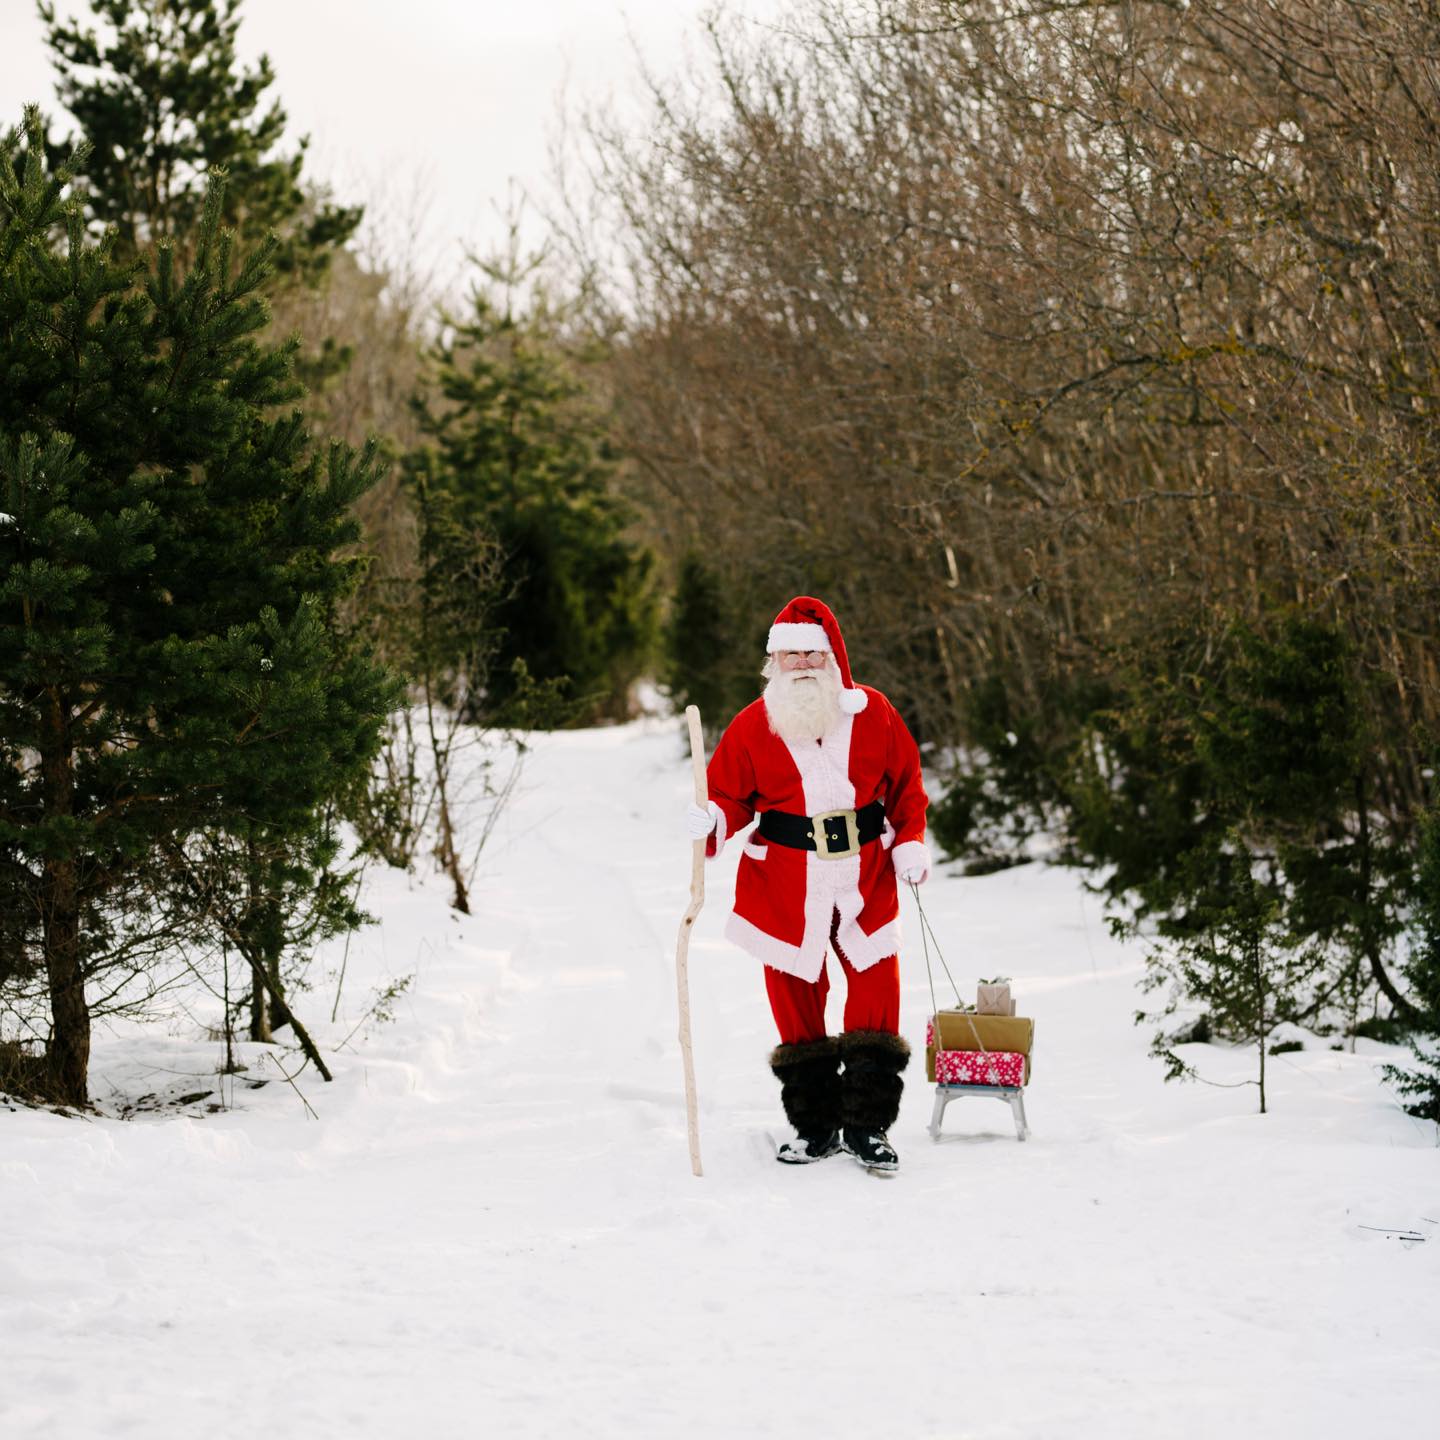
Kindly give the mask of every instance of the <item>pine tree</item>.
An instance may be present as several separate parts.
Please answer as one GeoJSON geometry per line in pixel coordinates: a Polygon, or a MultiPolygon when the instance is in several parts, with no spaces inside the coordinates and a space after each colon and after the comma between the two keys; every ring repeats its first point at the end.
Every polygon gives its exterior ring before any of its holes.
{"type": "Polygon", "coordinates": [[[259,294],[275,245],[241,256],[222,224],[224,187],[213,181],[195,234],[177,237],[194,260],[183,267],[165,242],[150,260],[119,260],[114,241],[88,239],[79,207],[61,202],[86,153],[47,174],[38,112],[28,112],[24,169],[17,173],[18,133],[0,144],[0,466],[0,601],[10,621],[0,629],[0,899],[37,918],[22,942],[38,953],[47,978],[51,1016],[49,1093],[61,1103],[85,1104],[90,1031],[86,984],[105,965],[113,917],[137,888],[164,886],[167,903],[182,906],[184,848],[200,835],[305,833],[329,796],[366,768],[393,691],[382,672],[336,633],[334,610],[354,581],[356,562],[336,558],[357,533],[348,509],[376,476],[376,457],[333,446],[317,455],[296,412],[291,348],[267,349],[256,341],[267,315],[259,294]]]}
{"type": "Polygon", "coordinates": [[[1440,811],[1430,810],[1422,819],[1418,838],[1414,890],[1410,919],[1410,948],[1404,971],[1413,997],[1415,1017],[1411,1040],[1413,1067],[1386,1066],[1385,1073],[1404,1098],[1410,1114],[1440,1123],[1440,811]]]}
{"type": "Polygon", "coordinates": [[[1068,805],[1067,823],[1075,858],[1107,871],[1104,885],[1111,898],[1158,919],[1184,915],[1194,900],[1196,877],[1207,872],[1232,829],[1284,880],[1287,926],[1328,949],[1332,982],[1318,991],[1312,1022],[1343,1007],[1351,1022],[1365,992],[1378,987],[1397,1017],[1408,1020],[1412,1007],[1388,971],[1387,956],[1400,930],[1411,859],[1400,836],[1371,828],[1374,753],[1367,741],[1367,697],[1356,679],[1347,639],[1329,619],[1277,608],[1258,624],[1238,617],[1216,638],[1176,629],[1156,635],[1113,678],[1108,702],[1094,710],[1088,742],[1071,756],[1069,774],[1057,766],[1056,810],[1068,805]]]}
{"type": "MultiPolygon", "coordinates": [[[[332,206],[303,176],[306,140],[284,152],[286,117],[281,104],[265,100],[276,78],[266,56],[247,70],[235,54],[241,0],[92,0],[99,27],[56,19],[54,6],[41,4],[61,100],[94,148],[87,174],[77,188],[91,222],[115,228],[117,256],[139,254],[165,242],[181,257],[196,233],[208,175],[225,174],[223,220],[248,244],[278,236],[266,287],[289,327],[334,279],[336,256],[360,223],[361,209],[332,206]]],[[[342,874],[314,873],[311,888],[288,886],[282,876],[311,873],[310,860],[328,849],[297,836],[290,841],[256,828],[238,856],[207,850],[218,873],[196,881],[213,900],[225,893],[234,865],[249,879],[251,899],[230,916],[250,916],[263,936],[307,933],[307,927],[261,923],[270,914],[298,915],[295,902],[348,889],[342,874]],[[272,877],[279,890],[269,898],[253,888],[264,875],[272,877]]],[[[353,347],[316,332],[313,316],[292,364],[312,393],[303,402],[312,419],[328,413],[320,396],[353,361],[353,347]]],[[[252,1036],[269,1038],[270,1022],[266,991],[256,988],[250,1028],[252,1036]]],[[[281,983],[282,957],[274,953],[265,964],[276,994],[281,983]]]]}
{"type": "Polygon", "coordinates": [[[276,78],[266,56],[252,70],[239,67],[235,46],[241,0],[89,0],[102,28],[57,18],[54,4],[41,2],[39,8],[57,72],[58,96],[93,149],[77,188],[90,219],[117,230],[117,256],[133,255],[165,241],[181,248],[199,234],[209,175],[220,168],[228,175],[222,220],[247,244],[259,243],[273,230],[282,240],[269,262],[274,270],[312,282],[326,267],[334,249],[355,233],[362,210],[325,203],[301,183],[308,140],[300,140],[290,155],[280,153],[287,118],[281,104],[262,99],[276,78]]]}
{"type": "Polygon", "coordinates": [[[490,671],[489,702],[500,707],[523,687],[522,675],[542,684],[567,680],[580,717],[624,716],[630,684],[641,674],[655,644],[656,612],[651,557],[626,536],[633,516],[613,490],[614,461],[602,421],[592,409],[557,334],[558,320],[541,297],[527,313],[516,308],[513,294],[525,275],[513,262],[480,266],[491,287],[504,291],[498,303],[483,283],[474,286],[468,320],[448,322],[448,336],[431,354],[438,403],[418,402],[418,419],[431,444],[408,459],[409,470],[424,469],[458,501],[458,519],[492,535],[500,550],[505,587],[493,614],[500,636],[490,671]]]}
{"type": "MultiPolygon", "coordinates": [[[[1209,1029],[1253,1046],[1256,1055],[1260,1113],[1267,1112],[1266,1061],[1272,1032],[1282,1021],[1293,1020],[1306,1010],[1326,964],[1323,948],[1295,930],[1289,920],[1286,889],[1273,875],[1261,877],[1259,862],[1237,829],[1192,850],[1181,866],[1183,906],[1157,926],[1164,942],[1153,946],[1147,957],[1146,989],[1170,986],[1170,1000],[1161,1014],[1169,1016],[1184,1002],[1200,1005],[1209,1029]]],[[[1198,1078],[1195,1069],[1175,1054],[1176,1037],[1158,1032],[1150,1052],[1167,1062],[1167,1079],[1198,1078]]],[[[1132,928],[1120,922],[1113,927],[1121,934],[1132,928]]]]}
{"type": "Polygon", "coordinates": [[[738,645],[725,589],[720,577],[699,552],[690,551],[681,559],[665,631],[665,681],[677,709],[692,704],[697,705],[708,728],[716,732],[753,696],[756,672],[752,651],[746,652],[738,645]],[[748,653],[749,663],[738,676],[727,662],[734,652],[748,653]]]}

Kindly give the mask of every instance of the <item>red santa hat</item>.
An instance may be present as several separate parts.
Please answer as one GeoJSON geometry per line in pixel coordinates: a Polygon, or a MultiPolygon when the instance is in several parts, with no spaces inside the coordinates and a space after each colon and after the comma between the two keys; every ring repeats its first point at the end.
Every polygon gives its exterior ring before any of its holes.
{"type": "Polygon", "coordinates": [[[814,597],[800,596],[791,600],[780,611],[770,629],[767,644],[767,653],[773,654],[782,651],[824,651],[834,653],[842,684],[839,703],[842,712],[854,715],[864,710],[868,702],[867,694],[853,684],[847,653],[838,622],[828,606],[814,597]]]}

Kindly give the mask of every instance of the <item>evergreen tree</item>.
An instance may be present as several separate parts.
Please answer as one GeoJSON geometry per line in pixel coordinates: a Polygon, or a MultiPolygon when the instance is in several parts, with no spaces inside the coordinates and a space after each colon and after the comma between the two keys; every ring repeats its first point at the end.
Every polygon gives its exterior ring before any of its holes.
{"type": "MultiPolygon", "coordinates": [[[[99,27],[56,18],[54,5],[40,5],[57,74],[58,95],[95,149],[77,189],[89,220],[114,229],[116,256],[135,255],[165,242],[181,257],[196,236],[208,175],[225,174],[223,221],[249,245],[277,236],[267,286],[291,325],[320,285],[333,282],[335,256],[360,223],[361,209],[332,206],[303,178],[306,140],[284,153],[285,114],[279,103],[264,99],[276,79],[266,56],[247,70],[235,54],[241,0],[91,0],[99,27]]],[[[204,850],[219,870],[213,876],[192,878],[217,907],[233,873],[247,876],[249,900],[236,910],[214,910],[215,924],[225,912],[234,925],[248,915],[266,937],[303,934],[307,925],[261,923],[260,916],[306,912],[305,899],[348,892],[343,875],[312,871],[313,858],[330,851],[324,841],[281,837],[258,828],[251,831],[239,856],[204,850]],[[296,873],[313,875],[313,887],[294,887],[282,877],[296,873]],[[269,898],[253,887],[268,875],[278,888],[269,898]]],[[[327,413],[317,398],[353,361],[352,347],[315,332],[313,319],[292,365],[313,393],[303,402],[313,418],[327,413]]],[[[250,1027],[252,1037],[270,1037],[267,991],[256,988],[250,1027]]],[[[281,985],[282,958],[272,953],[265,964],[273,991],[281,985]]]]}
{"type": "Polygon", "coordinates": [[[304,987],[304,962],[318,942],[358,927],[369,919],[355,904],[361,866],[348,858],[339,833],[337,805],[319,804],[299,823],[275,825],[244,817],[224,830],[211,828],[169,848],[170,871],[162,877],[166,890],[162,898],[178,935],[193,931],[235,953],[249,969],[249,1039],[269,1043],[274,1028],[291,1025],[300,1044],[326,1079],[331,1078],[322,1058],[290,1006],[292,986],[304,987]]]}
{"type": "Polygon", "coordinates": [[[273,231],[281,238],[270,263],[279,272],[312,281],[326,268],[332,251],[355,232],[362,210],[326,204],[301,184],[307,140],[300,140],[291,155],[279,153],[287,118],[279,102],[263,103],[275,76],[266,56],[251,70],[239,66],[235,46],[241,0],[88,0],[102,28],[57,17],[54,4],[41,2],[39,8],[57,72],[58,97],[93,148],[78,190],[90,219],[117,230],[117,256],[130,256],[166,240],[181,248],[199,234],[209,175],[220,168],[227,174],[223,220],[245,243],[258,243],[273,231]]]}
{"type": "Polygon", "coordinates": [[[966,873],[996,870],[1024,859],[1024,842],[1034,834],[1063,832],[1074,808],[1075,730],[1096,713],[1106,713],[1115,696],[1092,675],[1060,671],[1031,680],[1043,703],[1029,709],[1015,703],[1016,680],[1000,666],[973,682],[964,696],[965,725],[975,747],[956,750],[946,790],[931,808],[928,822],[934,838],[949,854],[971,856],[966,873]]]}
{"type": "Polygon", "coordinates": [[[1386,1076],[1401,1093],[1411,1114],[1440,1123],[1440,812],[1431,809],[1422,819],[1415,868],[1415,886],[1410,925],[1410,949],[1404,972],[1414,998],[1416,1015],[1411,1040],[1414,1068],[1386,1066],[1386,1076]]]}
{"type": "Polygon", "coordinates": [[[213,181],[196,234],[179,236],[194,262],[182,267],[167,242],[148,261],[119,260],[113,240],[89,241],[78,206],[61,203],[79,158],[47,174],[38,114],[30,111],[24,168],[17,172],[18,134],[0,144],[0,377],[0,600],[11,621],[0,629],[0,900],[36,918],[22,942],[36,951],[47,977],[52,1027],[48,1058],[49,1093],[62,1103],[85,1104],[89,1041],[86,983],[105,962],[109,919],[133,887],[166,884],[177,905],[183,849],[198,835],[305,834],[329,796],[366,768],[393,691],[380,670],[336,633],[335,607],[354,582],[356,562],[336,558],[356,533],[348,508],[376,476],[376,459],[335,446],[313,454],[300,415],[281,407],[296,398],[291,346],[272,351],[256,341],[267,317],[259,292],[275,249],[271,243],[242,258],[222,225],[223,185],[213,181]]]}
{"type": "Polygon", "coordinates": [[[665,681],[675,706],[697,705],[708,732],[717,737],[732,715],[753,699],[759,680],[754,647],[740,644],[737,624],[722,580],[701,554],[692,550],[682,558],[665,630],[665,681]]]}
{"type": "Polygon", "coordinates": [[[1105,891],[1141,915],[1180,915],[1193,900],[1195,881],[1233,829],[1274,868],[1287,889],[1287,925],[1330,949],[1333,983],[1317,993],[1317,1004],[1343,1002],[1352,1015],[1364,990],[1377,987],[1402,1018],[1412,1009],[1387,969],[1386,954],[1400,930],[1409,885],[1410,856],[1394,834],[1375,834],[1370,822],[1369,774],[1374,754],[1366,742],[1365,709],[1345,639],[1331,622],[1299,613],[1276,612],[1259,625],[1236,619],[1214,641],[1178,629],[1160,634],[1116,672],[1108,704],[1097,709],[1060,785],[1074,859],[1106,869],[1105,891]]]}
{"type": "Polygon", "coordinates": [[[493,613],[500,640],[490,669],[488,703],[499,708],[519,693],[522,675],[540,684],[566,680],[582,717],[624,716],[630,684],[640,675],[653,649],[656,619],[651,556],[626,537],[632,514],[613,491],[614,461],[602,422],[590,407],[558,336],[558,319],[541,297],[526,314],[515,309],[514,292],[524,275],[512,263],[480,267],[492,285],[504,288],[500,304],[479,283],[473,288],[469,319],[447,322],[448,336],[431,354],[439,403],[417,402],[417,416],[431,445],[409,457],[409,471],[424,470],[457,500],[457,521],[492,534],[500,550],[504,588],[493,613]]]}
{"type": "Polygon", "coordinates": [[[431,468],[434,451],[411,455],[404,486],[416,527],[416,569],[386,625],[390,649],[402,659],[415,708],[392,718],[386,766],[354,815],[368,848],[391,859],[408,856],[421,831],[433,822],[434,857],[451,884],[453,908],[468,914],[470,873],[498,812],[512,792],[527,747],[522,735],[513,732],[504,748],[510,760],[497,764],[497,748],[485,743],[485,731],[498,724],[520,729],[554,729],[573,721],[577,707],[563,696],[564,681],[536,682],[520,659],[512,660],[499,715],[492,667],[501,638],[492,617],[507,589],[499,546],[490,533],[466,518],[461,497],[437,482],[431,468]],[[465,748],[473,753],[463,777],[456,760],[465,748]],[[415,764],[415,735],[427,758],[423,766],[415,764]],[[472,828],[478,807],[487,817],[472,828]]]}
{"type": "MultiPolygon", "coordinates": [[[[1162,1014],[1169,1016],[1184,1003],[1200,1005],[1209,1028],[1255,1047],[1260,1113],[1267,1113],[1266,1061],[1271,1034],[1280,1022],[1295,1019],[1310,1007],[1313,990],[1325,966],[1322,946],[1295,931],[1288,918],[1286,891],[1274,873],[1262,878],[1258,861],[1237,829],[1195,848],[1182,862],[1179,886],[1184,901],[1157,926],[1164,942],[1153,947],[1147,958],[1146,989],[1170,986],[1170,998],[1162,1014]]],[[[1157,1032],[1150,1053],[1167,1061],[1167,1078],[1195,1078],[1197,1072],[1174,1052],[1176,1037],[1157,1032]]],[[[1132,929],[1121,922],[1114,927],[1120,934],[1132,929]]]]}
{"type": "Polygon", "coordinates": [[[1074,811],[1071,828],[1079,855],[1090,863],[1114,867],[1106,888],[1113,897],[1129,895],[1142,913],[1167,910],[1187,886],[1186,857],[1242,823],[1248,837],[1278,847],[1335,842],[1353,801],[1354,777],[1364,757],[1357,700],[1344,665],[1345,642],[1332,626],[1303,616],[1278,614],[1264,630],[1237,618],[1215,640],[1181,625],[1158,634],[1118,664],[1107,703],[1096,707],[1066,796],[1074,811]]]}

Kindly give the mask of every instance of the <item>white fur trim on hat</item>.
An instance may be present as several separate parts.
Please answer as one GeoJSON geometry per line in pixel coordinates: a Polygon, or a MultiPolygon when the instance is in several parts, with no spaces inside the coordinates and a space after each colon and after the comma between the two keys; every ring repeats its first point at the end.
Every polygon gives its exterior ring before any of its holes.
{"type": "Polygon", "coordinates": [[[786,622],[773,624],[770,629],[767,644],[767,653],[772,654],[783,651],[821,651],[830,652],[832,648],[829,638],[821,625],[812,623],[786,622]]]}
{"type": "Polygon", "coordinates": [[[857,687],[848,689],[842,689],[838,698],[838,705],[842,712],[852,715],[862,712],[868,704],[868,695],[861,689],[857,687]]]}

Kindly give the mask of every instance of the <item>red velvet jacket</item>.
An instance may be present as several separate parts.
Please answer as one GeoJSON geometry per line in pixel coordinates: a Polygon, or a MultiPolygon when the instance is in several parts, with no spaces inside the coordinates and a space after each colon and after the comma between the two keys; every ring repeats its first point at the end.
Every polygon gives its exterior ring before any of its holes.
{"type": "Polygon", "coordinates": [[[814,981],[822,970],[833,910],[840,911],[839,946],[853,966],[861,970],[898,951],[900,941],[896,871],[925,858],[924,837],[927,804],[917,746],[894,706],[876,689],[861,686],[868,698],[864,711],[842,719],[821,741],[790,745],[771,731],[762,697],[744,709],[727,728],[708,766],[708,795],[721,814],[706,851],[712,857],[760,811],[771,809],[806,815],[862,807],[879,797],[885,808],[885,833],[848,859],[824,859],[815,853],[768,842],[756,832],[745,840],[737,879],[735,905],[724,932],[733,942],[775,968],[814,981]]]}

